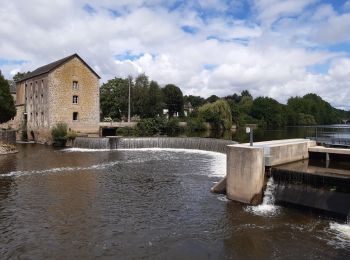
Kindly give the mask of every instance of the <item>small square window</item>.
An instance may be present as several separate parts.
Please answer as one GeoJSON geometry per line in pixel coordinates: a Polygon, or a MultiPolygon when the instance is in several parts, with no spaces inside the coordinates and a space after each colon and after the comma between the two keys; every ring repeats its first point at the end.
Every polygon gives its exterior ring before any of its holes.
{"type": "Polygon", "coordinates": [[[73,121],[77,121],[78,119],[78,112],[73,112],[73,121]]]}
{"type": "Polygon", "coordinates": [[[73,85],[72,83],[73,90],[77,90],[78,88],[78,81],[73,81],[73,85]]]}
{"type": "Polygon", "coordinates": [[[79,96],[75,95],[73,97],[73,104],[78,104],[78,97],[79,96]]]}

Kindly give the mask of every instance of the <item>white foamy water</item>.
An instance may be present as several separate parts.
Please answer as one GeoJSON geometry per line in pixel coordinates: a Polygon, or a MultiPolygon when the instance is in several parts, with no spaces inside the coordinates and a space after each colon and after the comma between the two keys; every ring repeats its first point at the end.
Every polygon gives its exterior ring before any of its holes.
{"type": "Polygon", "coordinates": [[[63,172],[81,171],[92,170],[101,170],[118,164],[133,163],[141,163],[145,161],[146,160],[139,159],[138,160],[120,161],[115,161],[106,163],[102,163],[84,167],[61,167],[45,169],[40,170],[20,171],[14,171],[0,175],[0,177],[18,177],[35,174],[49,174],[63,172]]]}
{"type": "Polygon", "coordinates": [[[218,200],[223,202],[227,202],[230,200],[228,199],[227,199],[226,195],[219,195],[217,198],[218,200]]]}
{"type": "Polygon", "coordinates": [[[342,248],[350,250],[350,222],[342,224],[334,222],[330,222],[329,227],[326,231],[330,235],[332,239],[327,241],[329,242],[327,243],[337,248],[342,248]]]}
{"type": "MultiPolygon", "coordinates": [[[[68,148],[60,151],[64,152],[95,152],[118,151],[148,151],[158,153],[162,151],[176,152],[180,153],[197,154],[209,155],[210,164],[210,168],[208,169],[207,174],[210,177],[224,177],[226,174],[226,155],[221,153],[199,150],[180,149],[168,148],[149,148],[127,149],[109,150],[111,149],[97,149],[75,148],[68,148]]],[[[142,158],[125,161],[115,161],[104,163],[97,164],[89,166],[79,167],[70,167],[70,166],[54,168],[35,170],[14,171],[0,175],[0,177],[17,177],[34,174],[49,174],[63,172],[81,171],[90,170],[99,170],[107,168],[119,164],[136,163],[140,163],[148,161],[142,158]]],[[[170,155],[169,160],[172,159],[170,155]]]]}
{"type": "Polygon", "coordinates": [[[224,177],[226,174],[226,154],[216,152],[200,150],[190,149],[165,148],[142,148],[120,149],[99,149],[77,148],[68,148],[61,151],[66,152],[97,152],[116,151],[114,152],[120,151],[137,152],[142,151],[159,152],[163,151],[174,152],[185,154],[196,154],[209,155],[211,162],[211,166],[208,170],[208,177],[224,177]]]}
{"type": "Polygon", "coordinates": [[[270,177],[267,183],[266,190],[265,190],[262,204],[255,206],[249,206],[245,207],[245,210],[254,214],[261,216],[273,216],[277,214],[279,210],[279,206],[274,205],[275,199],[274,195],[275,185],[272,177],[270,177]]]}

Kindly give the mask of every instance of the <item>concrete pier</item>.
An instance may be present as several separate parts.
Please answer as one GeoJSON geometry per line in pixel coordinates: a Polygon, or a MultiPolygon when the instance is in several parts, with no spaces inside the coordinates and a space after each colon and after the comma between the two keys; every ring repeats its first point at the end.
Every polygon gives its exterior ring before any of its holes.
{"type": "Polygon", "coordinates": [[[249,204],[259,204],[262,197],[262,190],[264,183],[264,151],[262,147],[252,147],[245,145],[235,145],[229,147],[227,154],[227,181],[226,188],[227,196],[229,199],[249,204]]]}
{"type": "Polygon", "coordinates": [[[262,197],[265,174],[265,167],[269,167],[305,159],[307,159],[309,154],[308,152],[310,147],[316,146],[316,142],[308,139],[288,139],[284,140],[280,140],[264,142],[258,142],[251,146],[248,144],[243,144],[229,145],[227,153],[227,185],[226,183],[227,196],[229,199],[249,204],[256,204],[260,203],[262,197]]]}

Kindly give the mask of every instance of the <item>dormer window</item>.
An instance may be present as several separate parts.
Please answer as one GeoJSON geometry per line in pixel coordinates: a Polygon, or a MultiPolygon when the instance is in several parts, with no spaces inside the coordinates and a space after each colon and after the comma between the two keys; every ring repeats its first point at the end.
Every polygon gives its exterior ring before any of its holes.
{"type": "Polygon", "coordinates": [[[72,83],[73,90],[78,90],[78,81],[73,81],[73,85],[72,83]]]}
{"type": "Polygon", "coordinates": [[[75,95],[73,97],[73,104],[78,104],[78,97],[79,96],[75,95]]]}

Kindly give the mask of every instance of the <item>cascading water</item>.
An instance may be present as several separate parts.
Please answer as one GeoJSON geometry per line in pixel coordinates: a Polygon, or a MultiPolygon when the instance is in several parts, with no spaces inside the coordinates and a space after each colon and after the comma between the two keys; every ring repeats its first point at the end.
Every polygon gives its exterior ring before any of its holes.
{"type": "Polygon", "coordinates": [[[336,247],[345,248],[350,250],[350,214],[349,216],[348,214],[346,223],[343,224],[335,222],[330,222],[329,226],[330,227],[326,229],[326,232],[330,233],[332,235],[333,239],[328,241],[328,244],[330,244],[336,247]]]}
{"type": "Polygon", "coordinates": [[[108,138],[102,138],[84,137],[78,137],[74,140],[73,145],[73,147],[77,148],[96,149],[109,149],[110,147],[108,138]]]}
{"type": "Polygon", "coordinates": [[[97,138],[81,137],[77,137],[73,144],[73,148],[97,149],[127,149],[150,148],[164,148],[187,149],[203,150],[217,152],[226,154],[227,145],[234,144],[237,143],[229,140],[225,140],[206,138],[191,138],[169,137],[135,137],[121,138],[117,137],[107,138],[97,138]]]}
{"type": "Polygon", "coordinates": [[[248,206],[244,209],[247,211],[255,214],[261,216],[272,216],[278,213],[278,211],[279,207],[274,204],[275,202],[275,196],[274,194],[276,186],[274,182],[273,177],[270,177],[267,182],[266,189],[264,193],[263,201],[262,204],[255,206],[248,206]]]}

